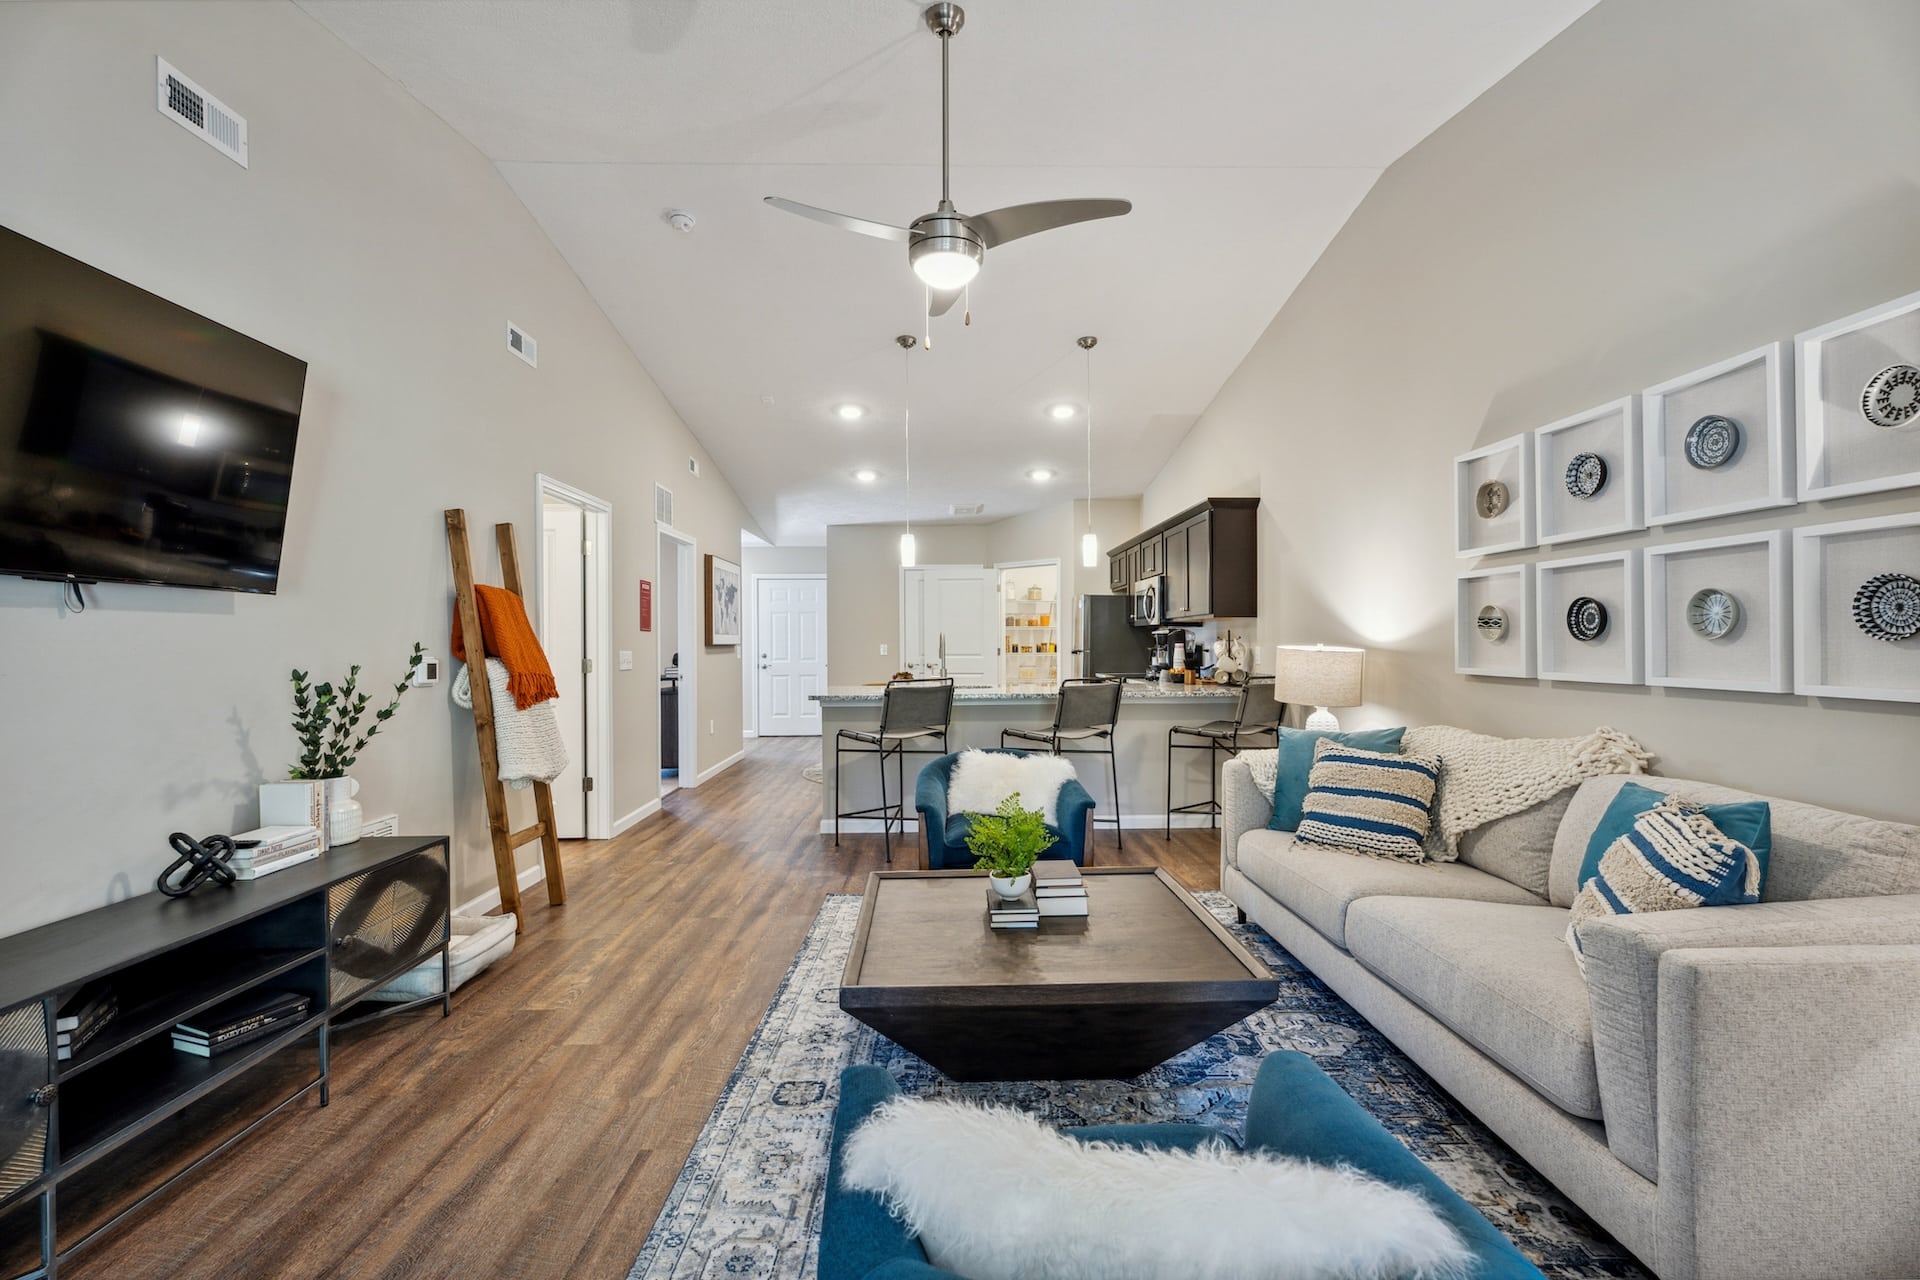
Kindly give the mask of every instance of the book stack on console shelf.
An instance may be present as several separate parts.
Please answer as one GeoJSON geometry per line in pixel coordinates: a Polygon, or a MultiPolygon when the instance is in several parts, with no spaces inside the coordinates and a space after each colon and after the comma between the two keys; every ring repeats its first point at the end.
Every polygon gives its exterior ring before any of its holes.
{"type": "Polygon", "coordinates": [[[321,831],[315,826],[280,825],[263,827],[236,835],[235,842],[244,845],[252,841],[251,847],[237,847],[229,862],[238,879],[251,880],[297,865],[318,859],[322,850],[321,831]]]}
{"type": "Polygon", "coordinates": [[[202,1057],[213,1057],[285,1030],[305,1019],[311,1006],[311,997],[298,992],[271,991],[247,993],[206,1010],[175,1025],[171,1036],[175,1049],[202,1057]]]}
{"type": "Polygon", "coordinates": [[[988,905],[988,924],[995,930],[1034,929],[1038,927],[1040,913],[1034,889],[1030,886],[1017,897],[1004,899],[989,884],[986,889],[988,905]]]}
{"type": "Polygon", "coordinates": [[[1037,861],[1033,868],[1033,889],[1040,917],[1086,917],[1089,913],[1085,883],[1078,866],[1068,859],[1037,861]]]}
{"type": "Polygon", "coordinates": [[[104,982],[94,982],[82,988],[62,1006],[56,1017],[57,1058],[62,1061],[70,1060],[110,1023],[118,1011],[118,997],[113,988],[104,982]]]}

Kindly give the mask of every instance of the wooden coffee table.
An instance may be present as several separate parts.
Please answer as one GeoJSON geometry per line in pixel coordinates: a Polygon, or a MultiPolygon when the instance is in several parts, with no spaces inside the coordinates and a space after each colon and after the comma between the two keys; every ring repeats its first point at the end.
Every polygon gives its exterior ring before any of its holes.
{"type": "Polygon", "coordinates": [[[1165,871],[1147,866],[1085,869],[1091,914],[1085,919],[1044,918],[1036,931],[993,931],[986,923],[985,876],[968,871],[878,872],[870,876],[840,994],[841,1008],[959,1081],[1131,1078],[1275,1001],[1279,986],[1270,972],[1165,871]]]}

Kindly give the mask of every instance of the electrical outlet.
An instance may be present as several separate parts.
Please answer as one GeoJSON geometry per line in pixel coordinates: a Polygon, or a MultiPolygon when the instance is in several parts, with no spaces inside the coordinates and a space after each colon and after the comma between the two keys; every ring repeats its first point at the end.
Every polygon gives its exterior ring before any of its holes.
{"type": "Polygon", "coordinates": [[[879,645],[879,656],[885,657],[889,655],[889,645],[884,643],[879,645]]]}
{"type": "Polygon", "coordinates": [[[1252,646],[1252,662],[1254,671],[1259,671],[1263,663],[1263,647],[1257,644],[1252,646]]]}
{"type": "Polygon", "coordinates": [[[632,670],[634,665],[633,655],[632,651],[623,650],[618,652],[618,669],[623,671],[632,670]]]}

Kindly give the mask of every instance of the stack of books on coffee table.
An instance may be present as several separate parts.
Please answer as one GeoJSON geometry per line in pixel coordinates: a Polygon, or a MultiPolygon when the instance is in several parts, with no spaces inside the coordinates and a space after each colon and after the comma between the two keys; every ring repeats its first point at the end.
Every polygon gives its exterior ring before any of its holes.
{"type": "Polygon", "coordinates": [[[988,905],[988,922],[991,928],[998,930],[1035,929],[1038,925],[1040,914],[1033,887],[1029,886],[1022,894],[1013,898],[1001,897],[990,885],[986,888],[988,905]]]}
{"type": "Polygon", "coordinates": [[[1086,887],[1078,866],[1068,859],[1037,861],[1033,868],[1033,892],[1040,917],[1085,917],[1089,914],[1086,887]]]}

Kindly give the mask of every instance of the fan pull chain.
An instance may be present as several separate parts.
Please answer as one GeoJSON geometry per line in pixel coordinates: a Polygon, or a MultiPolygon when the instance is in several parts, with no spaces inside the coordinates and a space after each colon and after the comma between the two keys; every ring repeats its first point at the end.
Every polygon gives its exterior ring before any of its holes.
{"type": "Polygon", "coordinates": [[[931,331],[931,290],[930,285],[923,285],[923,350],[932,350],[931,331]]]}
{"type": "Polygon", "coordinates": [[[971,323],[970,302],[970,283],[963,287],[963,325],[969,328],[971,323]]]}

